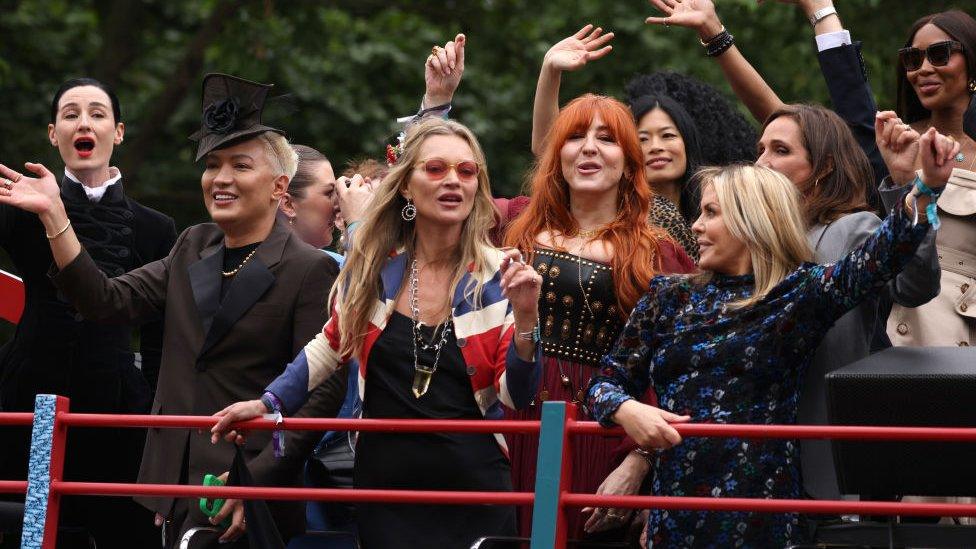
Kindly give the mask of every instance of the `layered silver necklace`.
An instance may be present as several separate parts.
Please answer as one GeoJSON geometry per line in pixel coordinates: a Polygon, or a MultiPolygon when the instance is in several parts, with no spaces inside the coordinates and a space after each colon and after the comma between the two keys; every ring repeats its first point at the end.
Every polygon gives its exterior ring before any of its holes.
{"type": "Polygon", "coordinates": [[[412,388],[413,395],[418,399],[428,391],[431,379],[438,366],[441,351],[447,340],[452,330],[452,321],[449,317],[445,322],[434,327],[431,337],[429,341],[424,338],[420,329],[421,324],[418,295],[419,277],[417,259],[413,259],[411,266],[408,291],[411,312],[413,343],[413,353],[415,373],[412,388]],[[434,360],[432,364],[421,364],[419,358],[419,350],[434,351],[434,360]]]}

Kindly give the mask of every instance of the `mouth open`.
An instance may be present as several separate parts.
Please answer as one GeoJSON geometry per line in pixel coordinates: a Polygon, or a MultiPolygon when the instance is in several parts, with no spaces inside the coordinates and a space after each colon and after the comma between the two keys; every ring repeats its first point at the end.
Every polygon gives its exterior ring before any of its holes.
{"type": "Polygon", "coordinates": [[[577,170],[581,173],[586,174],[590,174],[598,172],[603,167],[599,164],[594,162],[585,162],[577,165],[577,170]]]}
{"type": "Polygon", "coordinates": [[[656,168],[660,169],[670,164],[671,160],[666,158],[654,158],[645,163],[646,165],[652,168],[656,168]]]}
{"type": "Polygon", "coordinates": [[[453,193],[445,194],[438,198],[438,202],[447,205],[457,205],[461,203],[462,199],[461,195],[453,193]]]}
{"type": "Polygon", "coordinates": [[[213,193],[213,198],[214,204],[219,206],[228,205],[234,201],[239,197],[231,193],[221,191],[213,193]]]}
{"type": "Polygon", "coordinates": [[[91,156],[95,147],[95,142],[93,138],[85,136],[87,137],[80,137],[75,140],[73,144],[75,149],[80,157],[87,158],[91,156]]]}

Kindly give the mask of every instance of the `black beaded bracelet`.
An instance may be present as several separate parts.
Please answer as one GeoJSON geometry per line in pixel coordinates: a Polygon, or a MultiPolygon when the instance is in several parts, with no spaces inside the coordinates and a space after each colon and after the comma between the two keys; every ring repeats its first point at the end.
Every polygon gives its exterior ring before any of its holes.
{"type": "Polygon", "coordinates": [[[724,31],[717,36],[711,39],[707,42],[705,47],[707,56],[712,57],[717,57],[729,49],[734,43],[734,36],[727,31],[724,31]]]}

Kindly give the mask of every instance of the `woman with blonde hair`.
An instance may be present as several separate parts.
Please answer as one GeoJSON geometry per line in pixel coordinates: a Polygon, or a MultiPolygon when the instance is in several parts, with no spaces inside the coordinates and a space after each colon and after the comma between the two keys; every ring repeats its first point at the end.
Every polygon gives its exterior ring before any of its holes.
{"type": "MultiPolygon", "coordinates": [[[[758,165],[708,169],[701,172],[702,214],[693,226],[701,249],[700,274],[690,277],[655,277],[643,299],[638,303],[614,350],[605,358],[602,374],[593,380],[587,396],[595,417],[606,426],[619,425],[644,448],[658,448],[661,452],[649,455],[655,472],[653,490],[656,495],[771,498],[798,498],[801,490],[796,441],[728,438],[696,438],[681,444],[681,435],[668,423],[686,421],[757,424],[794,424],[801,381],[819,343],[835,321],[877,291],[910,261],[935,218],[927,203],[946,184],[958,146],[931,129],[921,139],[924,167],[919,185],[897,205],[878,230],[852,253],[832,265],[813,264],[797,188],[783,175],[758,165]],[[635,401],[650,385],[656,391],[661,409],[635,401]]],[[[665,511],[650,510],[647,534],[649,546],[756,546],[785,545],[802,536],[796,514],[758,515],[742,512],[665,511]]]]}
{"type": "MultiPolygon", "coordinates": [[[[359,360],[359,388],[366,418],[500,419],[503,405],[516,409],[528,405],[538,381],[537,342],[539,275],[522,261],[518,250],[503,252],[491,247],[486,239],[494,214],[484,156],[474,135],[465,126],[449,120],[429,119],[409,128],[400,157],[375,193],[368,211],[358,226],[332,298],[334,312],[322,331],[269,387],[262,399],[238,403],[222,411],[213,436],[223,433],[232,422],[257,416],[272,409],[289,413],[301,407],[309,391],[334,374],[339,363],[353,356],[359,360]]],[[[484,434],[416,434],[360,433],[356,450],[354,482],[360,488],[511,491],[511,474],[503,437],[484,434]]],[[[361,543],[366,548],[465,547],[481,536],[514,534],[515,516],[513,507],[362,504],[357,514],[361,543]]]]}

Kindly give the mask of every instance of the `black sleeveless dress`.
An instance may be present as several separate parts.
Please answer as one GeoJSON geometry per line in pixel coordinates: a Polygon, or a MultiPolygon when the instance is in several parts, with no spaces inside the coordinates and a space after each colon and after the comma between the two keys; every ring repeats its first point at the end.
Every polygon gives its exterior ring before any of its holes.
{"type": "MultiPolygon", "coordinates": [[[[512,491],[510,464],[492,434],[437,433],[433,434],[364,432],[359,435],[355,458],[354,481],[358,488],[476,491],[512,491]]],[[[426,394],[416,399],[411,391],[414,375],[412,320],[394,311],[385,329],[371,349],[364,401],[364,417],[377,418],[483,419],[476,403],[463,358],[453,333],[447,338],[426,394]]],[[[433,547],[440,549],[467,548],[481,536],[515,535],[515,508],[510,506],[470,505],[369,504],[357,505],[357,517],[361,543],[365,549],[383,549],[433,547]]],[[[433,364],[434,351],[417,348],[422,363],[433,364]]],[[[423,336],[429,340],[433,329],[422,326],[423,336]]]]}

